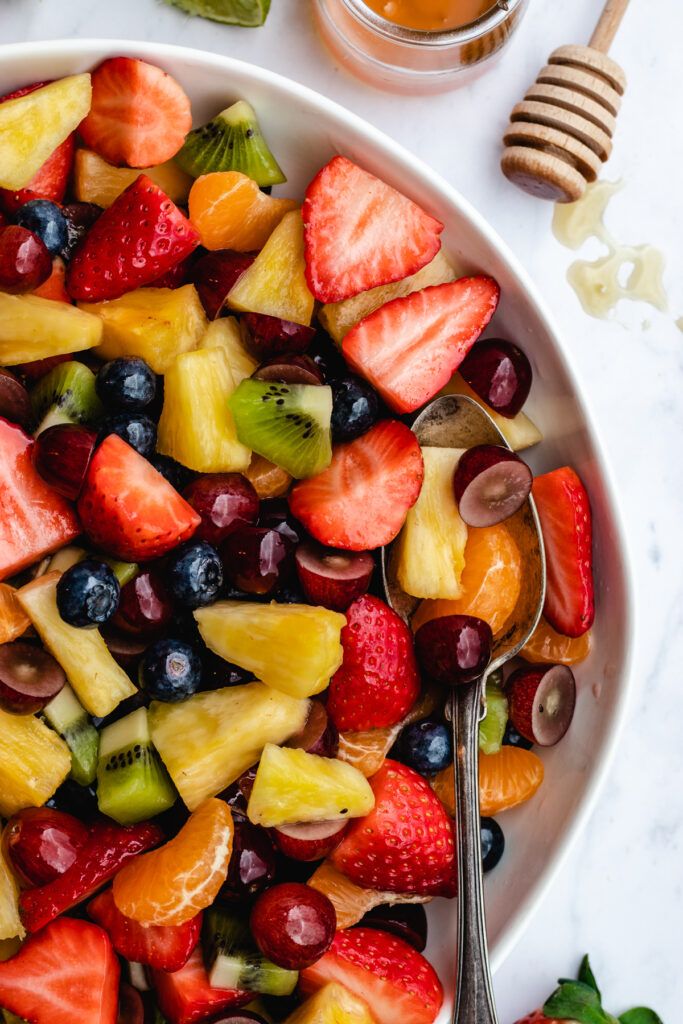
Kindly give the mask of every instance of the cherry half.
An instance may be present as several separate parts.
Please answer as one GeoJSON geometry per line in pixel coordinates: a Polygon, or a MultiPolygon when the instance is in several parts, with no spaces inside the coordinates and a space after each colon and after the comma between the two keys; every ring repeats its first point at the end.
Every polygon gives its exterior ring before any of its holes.
{"type": "Polygon", "coordinates": [[[22,293],[34,290],[48,279],[52,271],[52,256],[42,241],[35,233],[19,225],[9,225],[0,231],[0,290],[11,293],[22,293]]]}
{"type": "Polygon", "coordinates": [[[60,424],[48,428],[40,433],[35,441],[34,460],[37,471],[45,481],[66,498],[75,501],[78,497],[82,488],[90,461],[98,440],[97,433],[84,426],[76,424],[60,424]]]}
{"type": "Polygon", "coordinates": [[[451,686],[465,684],[479,678],[490,661],[493,637],[490,626],[483,620],[473,616],[463,615],[448,615],[431,620],[423,624],[415,633],[415,648],[418,660],[424,671],[443,686],[451,686]]]}
{"type": "Polygon", "coordinates": [[[462,377],[482,400],[499,414],[511,418],[521,410],[528,396],[532,381],[532,370],[527,355],[516,345],[503,339],[486,339],[474,345],[459,367],[459,371],[462,377]]]}
{"type": "Polygon", "coordinates": [[[14,868],[22,879],[31,886],[41,886],[53,881],[71,867],[80,851],[88,841],[89,831],[79,819],[70,814],[46,807],[23,809],[10,818],[4,833],[5,850],[14,868]]]}
{"type": "Polygon", "coordinates": [[[194,536],[217,547],[227,536],[243,526],[254,524],[258,519],[260,503],[254,487],[246,477],[236,472],[203,475],[191,482],[183,491],[183,497],[201,517],[201,522],[194,536]]]}
{"type": "Polygon", "coordinates": [[[567,665],[533,665],[520,668],[510,676],[506,685],[510,708],[510,719],[517,732],[527,740],[540,746],[553,746],[564,737],[573,719],[576,701],[576,687],[574,675],[567,665]]]}
{"type": "Polygon", "coordinates": [[[190,280],[195,286],[208,318],[212,320],[218,316],[231,289],[246,270],[252,265],[257,253],[240,253],[224,249],[206,253],[194,263],[189,276],[190,280]]]}
{"type": "Polygon", "coordinates": [[[336,931],[336,912],[331,902],[325,895],[303,883],[283,883],[274,886],[259,896],[251,912],[250,926],[253,937],[262,954],[279,966],[291,970],[301,970],[315,963],[331,946],[336,931]]]}
{"type": "Polygon", "coordinates": [[[504,521],[518,511],[527,499],[531,491],[533,476],[530,469],[517,454],[504,447],[496,445],[478,445],[463,453],[454,472],[453,487],[461,518],[470,527],[488,527],[504,521]]]}

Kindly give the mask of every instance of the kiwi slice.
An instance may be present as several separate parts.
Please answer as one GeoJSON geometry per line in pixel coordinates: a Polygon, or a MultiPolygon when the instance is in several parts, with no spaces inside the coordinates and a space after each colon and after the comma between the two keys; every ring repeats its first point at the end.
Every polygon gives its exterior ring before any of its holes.
{"type": "Polygon", "coordinates": [[[132,580],[139,574],[140,568],[137,563],[130,563],[116,560],[108,556],[97,556],[110,567],[116,578],[121,588],[132,580]]]}
{"type": "Polygon", "coordinates": [[[71,751],[72,764],[70,776],[74,781],[83,786],[89,786],[95,781],[98,761],[99,735],[86,711],[82,707],[70,685],[66,683],[56,697],[43,709],[43,713],[48,722],[62,737],[71,751]]]}
{"type": "Polygon", "coordinates": [[[233,913],[220,906],[215,906],[205,914],[202,939],[205,963],[211,987],[238,989],[275,996],[286,996],[292,993],[298,981],[298,971],[287,970],[276,965],[261,954],[253,941],[247,924],[233,913]]]}
{"type": "Polygon", "coordinates": [[[269,148],[262,133],[254,110],[246,101],[240,100],[224,110],[206,124],[190,132],[175,159],[186,172],[195,177],[212,172],[223,171],[239,171],[254,180],[260,186],[269,186],[285,182],[286,178],[269,148]]]}
{"type": "Polygon", "coordinates": [[[234,418],[239,440],[253,451],[284,469],[293,477],[300,479],[317,474],[328,466],[332,457],[330,424],[332,409],[332,389],[328,386],[289,384],[251,378],[241,382],[228,401],[234,418]]]}
{"type": "Polygon", "coordinates": [[[93,423],[102,413],[102,406],[95,389],[95,376],[89,368],[75,359],[59,364],[42,377],[31,392],[30,396],[34,423],[37,424],[34,436],[51,426],[68,423],[74,424],[93,423]]]}
{"type": "Polygon", "coordinates": [[[146,708],[142,707],[103,729],[100,736],[100,746],[97,770],[97,797],[100,811],[123,825],[133,824],[150,818],[170,808],[176,801],[176,792],[150,738],[146,708]]]}
{"type": "Polygon", "coordinates": [[[508,700],[502,688],[502,676],[501,672],[494,672],[488,678],[486,684],[486,714],[479,727],[479,749],[486,754],[494,754],[500,751],[508,720],[508,700]]]}
{"type": "Polygon", "coordinates": [[[258,27],[264,24],[270,9],[271,0],[166,0],[166,2],[182,10],[191,15],[195,15],[222,23],[237,25],[245,27],[258,27]]]}

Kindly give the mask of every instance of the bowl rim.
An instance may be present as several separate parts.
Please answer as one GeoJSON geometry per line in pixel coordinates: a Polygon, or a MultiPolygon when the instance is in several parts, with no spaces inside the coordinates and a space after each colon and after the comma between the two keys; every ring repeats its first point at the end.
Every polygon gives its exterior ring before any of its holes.
{"type": "Polygon", "coordinates": [[[92,38],[20,42],[5,44],[0,51],[0,66],[18,58],[29,61],[34,57],[87,59],[92,56],[93,62],[115,55],[133,56],[161,63],[188,59],[225,72],[237,71],[276,88],[289,98],[318,108],[322,114],[384,151],[388,159],[403,166],[407,174],[422,178],[429,187],[438,191],[459,216],[466,218],[494,249],[520,284],[555,346],[559,361],[571,384],[577,405],[590,433],[614,524],[624,586],[623,667],[612,713],[612,727],[596,758],[580,806],[566,826],[563,845],[505,925],[492,956],[492,970],[496,971],[514,948],[560,872],[593,811],[615,754],[625,723],[633,690],[635,652],[637,648],[637,624],[635,614],[635,587],[631,556],[612,470],[606,457],[604,441],[584,398],[584,391],[570,353],[543,298],[519,260],[482,214],[435,170],[384,132],[342,105],[311,88],[263,67],[222,54],[174,44],[126,39],[92,38]]]}

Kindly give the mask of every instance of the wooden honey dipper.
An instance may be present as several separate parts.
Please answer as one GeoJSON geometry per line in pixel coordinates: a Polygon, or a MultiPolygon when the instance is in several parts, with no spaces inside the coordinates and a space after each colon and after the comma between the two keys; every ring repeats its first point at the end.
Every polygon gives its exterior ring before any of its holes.
{"type": "Polygon", "coordinates": [[[625,72],[607,54],[630,0],[607,0],[588,46],[564,45],[555,50],[522,101],[513,108],[503,140],[505,147],[501,160],[501,169],[509,180],[531,195],[559,202],[574,202],[582,196],[588,183],[596,180],[602,165],[610,156],[617,115],[626,84],[625,72]]]}

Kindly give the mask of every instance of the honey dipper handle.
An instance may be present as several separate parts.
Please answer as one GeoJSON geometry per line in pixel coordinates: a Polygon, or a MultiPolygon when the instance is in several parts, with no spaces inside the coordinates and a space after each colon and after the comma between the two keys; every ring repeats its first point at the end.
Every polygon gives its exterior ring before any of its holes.
{"type": "Polygon", "coordinates": [[[604,53],[608,52],[618,29],[629,2],[629,0],[606,0],[602,13],[589,42],[589,46],[604,53]]]}

